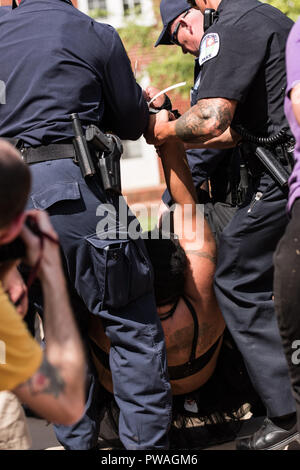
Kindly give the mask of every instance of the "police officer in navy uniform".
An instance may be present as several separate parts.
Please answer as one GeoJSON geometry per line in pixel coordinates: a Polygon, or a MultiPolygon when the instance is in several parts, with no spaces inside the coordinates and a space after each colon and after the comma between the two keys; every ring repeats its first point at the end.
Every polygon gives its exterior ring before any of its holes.
{"type": "MultiPolygon", "coordinates": [[[[199,61],[201,76],[196,105],[177,120],[168,122],[168,115],[164,110],[152,117],[147,139],[157,145],[169,139],[178,139],[186,143],[203,147],[214,145],[235,145],[238,140],[231,128],[239,129],[248,141],[241,146],[247,151],[245,158],[249,166],[249,190],[244,203],[221,235],[215,281],[216,295],[227,325],[243,356],[251,379],[267,410],[267,415],[261,428],[252,435],[237,442],[237,449],[272,449],[281,448],[292,440],[298,437],[296,426],[295,405],[273,305],[273,269],[272,256],[287,224],[286,207],[286,195],[278,183],[260,163],[256,155],[256,147],[249,147],[251,138],[276,136],[276,140],[283,133],[288,144],[289,136],[283,130],[287,125],[283,108],[284,89],[286,85],[285,66],[285,43],[293,23],[277,9],[256,0],[191,0],[189,4],[197,6],[203,14],[209,8],[214,11],[207,11],[210,24],[201,42],[199,61]]],[[[276,159],[282,158],[287,161],[280,166],[287,166],[288,161],[287,148],[274,148],[272,156],[276,159]]],[[[178,41],[182,38],[180,28],[177,33],[178,41]]]]}
{"type": "MultiPolygon", "coordinates": [[[[3,16],[0,21],[0,79],[6,84],[6,104],[0,105],[0,136],[16,141],[31,169],[33,178],[30,207],[47,210],[59,235],[74,308],[84,335],[89,314],[100,316],[112,345],[110,361],[113,377],[115,399],[120,409],[119,430],[121,440],[126,449],[163,449],[168,447],[168,432],[171,410],[171,396],[167,373],[166,353],[162,329],[157,316],[152,284],[153,279],[151,266],[142,239],[129,238],[128,227],[134,216],[128,222],[118,214],[119,198],[117,193],[106,193],[98,174],[85,180],[75,159],[72,141],[74,136],[69,113],[78,113],[84,129],[89,124],[97,124],[103,131],[110,130],[122,139],[137,140],[147,127],[149,118],[148,108],[141,89],[135,81],[128,58],[117,32],[110,26],[98,23],[74,8],[70,0],[23,0],[18,8],[3,16]],[[116,223],[119,240],[104,231],[113,229],[114,223],[101,231],[98,226],[106,219],[116,223]]],[[[68,449],[94,449],[98,440],[101,402],[96,379],[91,368],[88,384],[86,414],[74,427],[56,427],[57,438],[68,449]]]]}
{"type": "MultiPolygon", "coordinates": [[[[204,211],[218,242],[220,233],[233,216],[236,209],[239,178],[239,162],[238,153],[230,149],[218,149],[208,148],[204,149],[190,148],[186,153],[194,184],[197,191],[198,201],[205,204],[204,211]],[[209,189],[207,186],[209,180],[209,189]]],[[[194,10],[186,0],[162,0],[160,4],[160,12],[163,24],[163,29],[154,46],[162,45],[176,45],[182,48],[184,54],[189,53],[196,57],[194,69],[194,85],[191,91],[191,106],[196,105],[201,70],[198,57],[200,44],[203,33],[203,17],[201,13],[194,10]],[[186,32],[185,39],[182,43],[178,41],[177,34],[170,36],[170,30],[172,23],[177,30],[183,28],[186,32]]],[[[173,202],[168,190],[163,193],[162,201],[170,207],[173,202]]],[[[150,98],[156,94],[151,90],[150,98]]]]}

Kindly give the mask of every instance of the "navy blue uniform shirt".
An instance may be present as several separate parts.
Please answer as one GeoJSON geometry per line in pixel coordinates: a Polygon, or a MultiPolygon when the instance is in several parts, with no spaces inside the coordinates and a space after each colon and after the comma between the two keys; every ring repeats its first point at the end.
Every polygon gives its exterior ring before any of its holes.
{"type": "Polygon", "coordinates": [[[78,112],[83,122],[100,124],[101,128],[116,133],[120,138],[135,140],[145,131],[148,124],[148,107],[143,97],[141,88],[136,84],[128,57],[117,32],[111,26],[98,23],[72,6],[70,2],[62,0],[23,0],[20,6],[0,17],[0,79],[6,84],[6,104],[0,106],[0,136],[21,138],[28,144],[32,146],[57,142],[71,138],[73,134],[69,117],[70,113],[78,112]]]}
{"type": "Polygon", "coordinates": [[[269,5],[260,2],[256,0],[222,0],[218,8],[219,18],[206,32],[202,40],[200,48],[201,81],[198,92],[198,99],[219,97],[239,101],[233,123],[238,123],[253,133],[259,135],[270,135],[287,125],[283,107],[284,91],[286,86],[285,63],[285,46],[288,34],[293,24],[283,13],[269,5]]]}

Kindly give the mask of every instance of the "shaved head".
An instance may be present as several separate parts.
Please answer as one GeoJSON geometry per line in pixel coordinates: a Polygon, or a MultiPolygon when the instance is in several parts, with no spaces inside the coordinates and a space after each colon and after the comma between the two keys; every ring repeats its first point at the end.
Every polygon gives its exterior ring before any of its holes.
{"type": "Polygon", "coordinates": [[[31,180],[29,168],[23,161],[19,152],[11,144],[0,138],[0,229],[7,227],[23,212],[26,204],[30,189],[31,180]]]}

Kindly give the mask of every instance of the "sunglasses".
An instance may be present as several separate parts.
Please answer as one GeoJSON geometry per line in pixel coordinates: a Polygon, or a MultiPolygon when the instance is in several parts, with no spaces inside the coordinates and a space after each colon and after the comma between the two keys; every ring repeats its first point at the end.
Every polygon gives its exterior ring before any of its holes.
{"type": "Polygon", "coordinates": [[[186,17],[190,10],[187,10],[183,16],[180,19],[175,28],[173,34],[172,32],[170,40],[172,44],[180,46],[180,43],[178,41],[178,34],[181,24],[180,20],[186,17]]]}

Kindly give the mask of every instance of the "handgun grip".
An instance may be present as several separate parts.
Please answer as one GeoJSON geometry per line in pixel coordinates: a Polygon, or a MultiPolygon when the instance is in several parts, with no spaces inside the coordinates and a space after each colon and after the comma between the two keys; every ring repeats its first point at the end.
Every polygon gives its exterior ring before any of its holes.
{"type": "Polygon", "coordinates": [[[111,150],[111,145],[110,141],[104,133],[98,128],[94,125],[91,125],[87,127],[86,132],[86,140],[88,143],[92,143],[98,149],[103,151],[107,151],[107,152],[111,150]]]}

